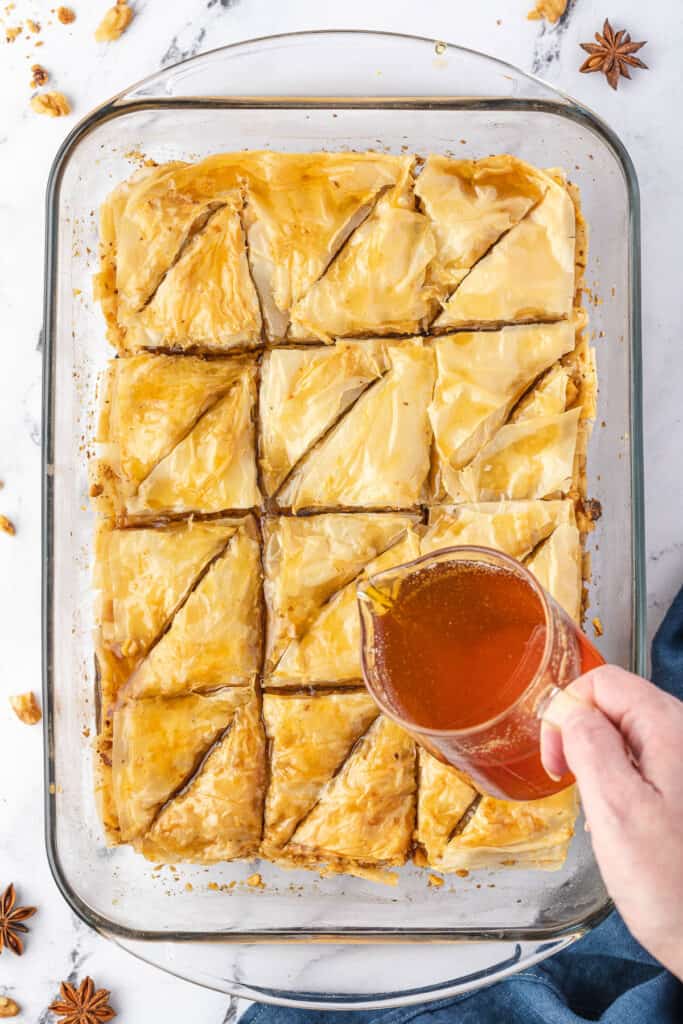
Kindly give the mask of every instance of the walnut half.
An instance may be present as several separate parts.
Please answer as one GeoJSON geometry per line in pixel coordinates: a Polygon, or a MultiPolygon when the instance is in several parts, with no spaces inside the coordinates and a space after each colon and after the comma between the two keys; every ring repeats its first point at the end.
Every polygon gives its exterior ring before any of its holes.
{"type": "Polygon", "coordinates": [[[95,33],[96,42],[106,42],[118,40],[133,19],[134,12],[128,5],[127,0],[117,0],[116,4],[106,12],[95,33]]]}
{"type": "Polygon", "coordinates": [[[40,114],[44,114],[54,117],[58,117],[70,114],[71,108],[69,102],[65,96],[59,92],[46,92],[38,94],[31,99],[31,106],[34,111],[40,114]]]}
{"type": "Polygon", "coordinates": [[[16,1017],[20,1012],[20,1007],[14,1000],[6,996],[0,996],[0,1018],[9,1018],[16,1017]]]}
{"type": "Polygon", "coordinates": [[[9,697],[10,704],[16,715],[24,724],[31,725],[36,724],[42,719],[42,713],[35,696],[32,690],[21,694],[15,695],[9,697]]]}

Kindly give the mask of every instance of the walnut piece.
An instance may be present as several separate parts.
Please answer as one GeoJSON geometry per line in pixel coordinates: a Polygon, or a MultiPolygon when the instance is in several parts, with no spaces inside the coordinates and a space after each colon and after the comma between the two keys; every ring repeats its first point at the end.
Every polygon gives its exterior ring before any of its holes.
{"type": "Polygon", "coordinates": [[[555,24],[565,12],[567,6],[568,0],[538,0],[534,9],[529,12],[528,17],[529,20],[538,20],[544,18],[549,22],[555,24]]]}
{"type": "Polygon", "coordinates": [[[20,1007],[14,1000],[6,996],[0,996],[0,1018],[9,1018],[16,1017],[20,1012],[20,1007]]]}
{"type": "Polygon", "coordinates": [[[95,39],[99,42],[106,42],[118,40],[133,19],[134,12],[128,5],[127,0],[117,0],[116,4],[106,12],[95,33],[95,39]]]}
{"type": "Polygon", "coordinates": [[[0,514],[0,531],[4,532],[13,537],[16,533],[16,529],[14,525],[10,519],[4,515],[0,514]]]}
{"type": "Polygon", "coordinates": [[[71,109],[70,105],[66,97],[61,92],[47,92],[38,94],[31,99],[31,106],[34,111],[40,114],[44,114],[54,117],[58,117],[70,114],[71,109]]]}
{"type": "Polygon", "coordinates": [[[60,22],[65,25],[73,23],[76,19],[76,14],[72,9],[61,5],[57,10],[57,17],[60,22]]]}
{"type": "Polygon", "coordinates": [[[41,64],[35,64],[31,66],[32,77],[30,83],[32,88],[36,88],[44,86],[49,81],[49,75],[46,69],[41,64]]]}
{"type": "Polygon", "coordinates": [[[36,724],[42,719],[42,713],[35,696],[32,690],[21,694],[15,695],[9,697],[10,704],[16,715],[24,724],[31,725],[36,724]]]}

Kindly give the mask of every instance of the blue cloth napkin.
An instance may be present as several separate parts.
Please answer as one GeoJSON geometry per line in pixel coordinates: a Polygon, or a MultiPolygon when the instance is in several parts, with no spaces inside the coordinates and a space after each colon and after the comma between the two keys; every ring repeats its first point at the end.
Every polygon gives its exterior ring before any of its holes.
{"type": "MultiPolygon", "coordinates": [[[[259,1005],[251,1006],[241,1018],[241,1024],[421,1024],[579,1024],[585,1021],[598,1021],[604,1024],[680,1024],[683,1020],[683,985],[647,953],[631,936],[618,913],[614,912],[598,927],[568,949],[531,968],[484,989],[420,1006],[378,1011],[303,1011],[298,1009],[259,1005]]],[[[683,700],[683,588],[677,596],[654,639],[652,653],[652,678],[662,688],[683,700]]]]}

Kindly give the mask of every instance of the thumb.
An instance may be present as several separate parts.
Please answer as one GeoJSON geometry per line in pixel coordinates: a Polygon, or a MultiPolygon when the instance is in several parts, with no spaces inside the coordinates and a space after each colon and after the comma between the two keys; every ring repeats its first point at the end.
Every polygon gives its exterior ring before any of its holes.
{"type": "Polygon", "coordinates": [[[631,760],[620,732],[603,712],[593,704],[577,696],[571,685],[565,689],[557,692],[543,714],[541,733],[541,755],[544,766],[552,776],[563,775],[568,769],[575,775],[588,821],[609,820],[627,813],[634,800],[642,799],[641,789],[646,785],[631,760]]]}

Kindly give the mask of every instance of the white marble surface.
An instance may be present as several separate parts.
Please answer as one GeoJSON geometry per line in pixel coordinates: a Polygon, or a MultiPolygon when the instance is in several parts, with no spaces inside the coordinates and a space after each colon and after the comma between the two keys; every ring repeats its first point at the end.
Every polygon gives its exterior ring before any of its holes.
{"type": "Polygon", "coordinates": [[[597,0],[573,0],[566,20],[554,29],[524,19],[531,0],[345,0],[342,4],[295,0],[280,5],[264,0],[136,0],[137,19],[119,44],[97,46],[91,36],[106,2],[73,2],[78,18],[69,28],[58,24],[47,0],[17,0],[15,10],[1,16],[9,26],[31,17],[42,23],[42,34],[0,44],[0,338],[2,349],[0,384],[0,510],[17,524],[14,539],[0,534],[0,886],[15,880],[22,901],[39,905],[23,958],[0,957],[0,994],[12,994],[26,1008],[22,1020],[43,1022],[60,978],[90,974],[113,991],[112,1002],[126,1024],[229,1021],[241,1009],[234,1000],[181,982],[137,961],[81,924],[65,906],[51,879],[44,852],[42,832],[42,739],[40,729],[21,726],[8,709],[6,695],[31,688],[40,691],[40,356],[37,347],[41,322],[44,183],[57,146],[75,121],[114,92],[162,67],[207,48],[264,34],[310,28],[341,27],[387,29],[440,38],[490,52],[532,70],[594,108],[617,130],[629,149],[639,174],[643,198],[645,422],[649,632],[651,636],[683,576],[681,522],[683,479],[681,472],[683,364],[679,323],[682,308],[678,241],[683,228],[682,151],[679,127],[680,48],[683,43],[683,11],[678,0],[643,5],[639,0],[621,0],[612,6],[613,23],[650,42],[643,56],[653,70],[639,73],[614,94],[600,77],[578,75],[579,41],[591,38],[607,11],[597,0]],[[50,70],[54,86],[69,95],[75,109],[70,117],[56,120],[38,117],[29,109],[29,66],[38,60],[50,70]]]}

